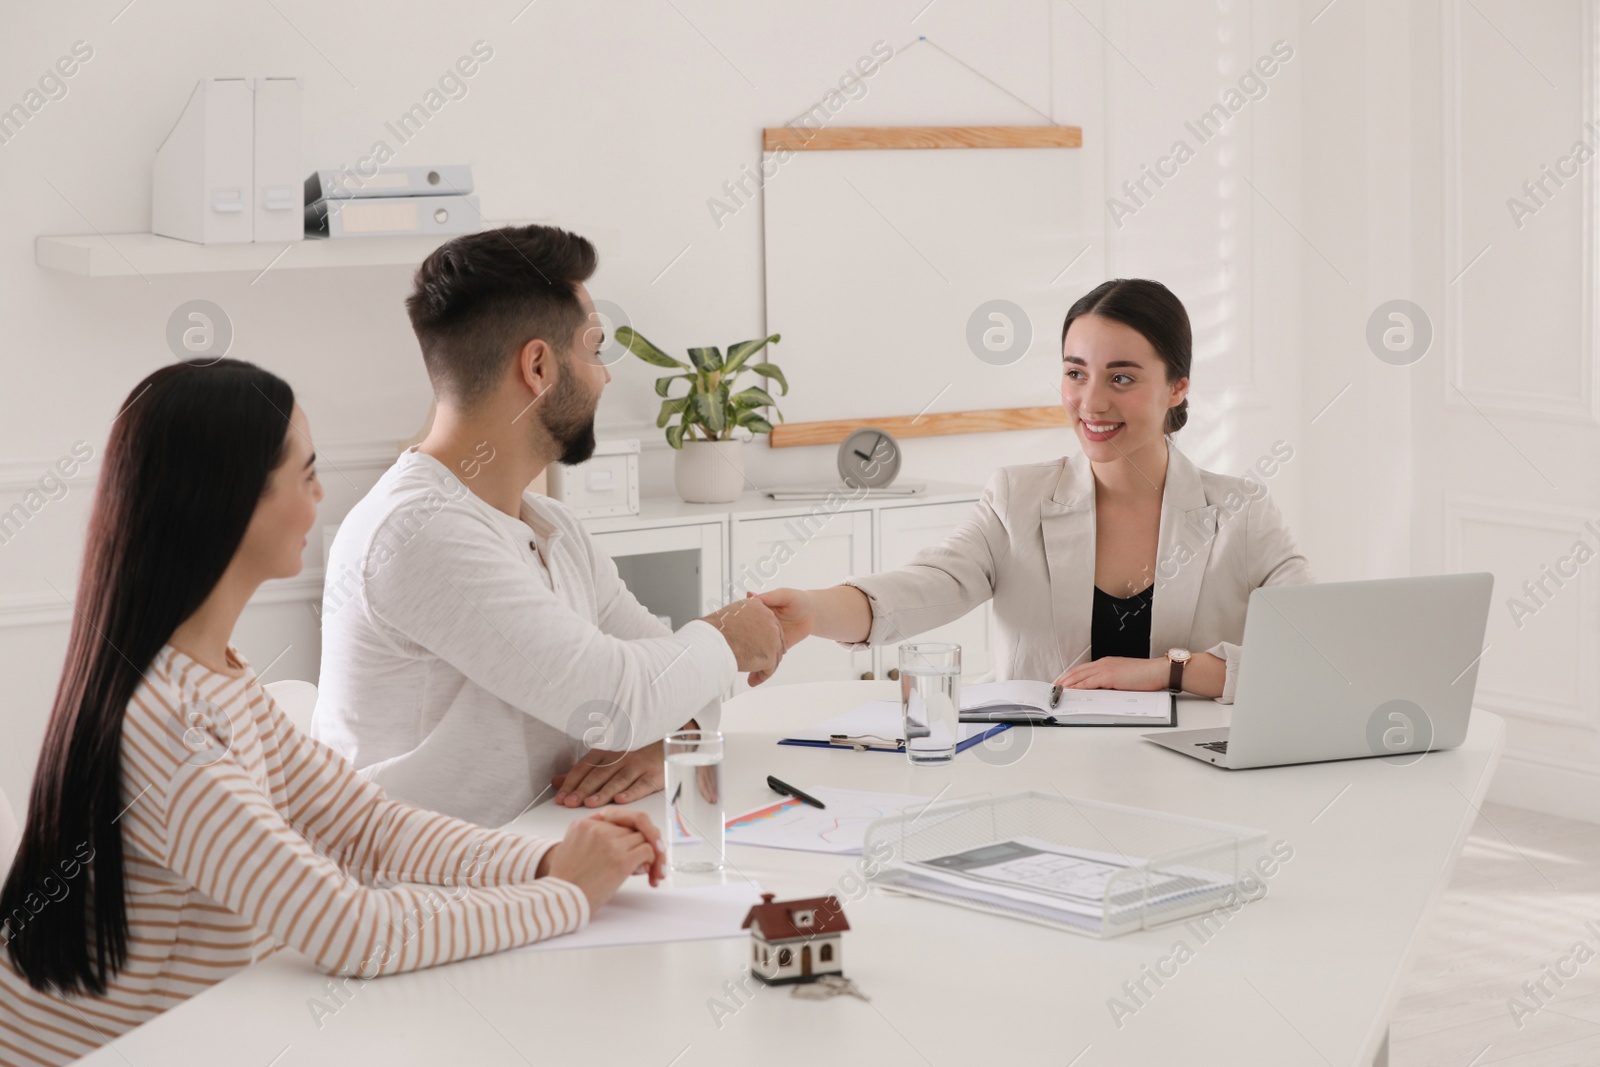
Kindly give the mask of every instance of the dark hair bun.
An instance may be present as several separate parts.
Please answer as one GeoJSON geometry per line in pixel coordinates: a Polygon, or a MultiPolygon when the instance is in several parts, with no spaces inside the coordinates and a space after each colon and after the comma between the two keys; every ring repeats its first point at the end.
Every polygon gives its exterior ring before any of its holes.
{"type": "Polygon", "coordinates": [[[1178,405],[1168,409],[1165,420],[1164,433],[1171,434],[1181,430],[1187,422],[1188,412],[1188,400],[1186,396],[1178,405]]]}

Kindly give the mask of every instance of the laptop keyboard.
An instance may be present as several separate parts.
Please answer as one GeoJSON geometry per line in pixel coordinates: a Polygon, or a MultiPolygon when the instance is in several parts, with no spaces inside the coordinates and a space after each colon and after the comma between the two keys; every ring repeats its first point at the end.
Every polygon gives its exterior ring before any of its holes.
{"type": "Polygon", "coordinates": [[[1196,743],[1196,747],[1199,747],[1220,753],[1226,753],[1228,749],[1228,740],[1219,740],[1210,742],[1196,743]]]}

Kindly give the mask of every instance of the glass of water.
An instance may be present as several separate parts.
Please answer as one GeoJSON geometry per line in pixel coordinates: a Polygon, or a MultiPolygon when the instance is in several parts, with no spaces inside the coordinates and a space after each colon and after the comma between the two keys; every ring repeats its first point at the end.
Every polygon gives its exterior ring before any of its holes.
{"type": "Polygon", "coordinates": [[[721,871],[725,866],[724,807],[721,786],[721,773],[724,755],[724,737],[719,731],[685,730],[669,734],[664,741],[667,861],[670,870],[687,873],[708,873],[721,871]]]}
{"type": "Polygon", "coordinates": [[[913,764],[942,764],[953,760],[958,742],[960,696],[961,648],[957,643],[912,643],[899,646],[899,675],[907,758],[913,764]]]}

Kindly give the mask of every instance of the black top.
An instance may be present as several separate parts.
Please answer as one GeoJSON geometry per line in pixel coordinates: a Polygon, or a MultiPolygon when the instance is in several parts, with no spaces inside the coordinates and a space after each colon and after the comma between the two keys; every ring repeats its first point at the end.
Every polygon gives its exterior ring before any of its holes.
{"type": "Polygon", "coordinates": [[[1151,622],[1153,595],[1153,584],[1130,598],[1116,598],[1094,587],[1091,633],[1091,660],[1107,657],[1150,658],[1151,622]]]}

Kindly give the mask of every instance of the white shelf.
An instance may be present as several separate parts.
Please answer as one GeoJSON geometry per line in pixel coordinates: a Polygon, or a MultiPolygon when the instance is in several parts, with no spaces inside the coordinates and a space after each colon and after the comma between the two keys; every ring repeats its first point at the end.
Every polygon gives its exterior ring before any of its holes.
{"type": "MultiPolygon", "coordinates": [[[[449,236],[397,236],[307,240],[283,243],[239,243],[206,245],[144,233],[123,234],[42,236],[35,238],[35,257],[37,265],[79,276],[102,277],[234,272],[380,266],[417,266],[431,251],[447,240],[449,236]]],[[[561,223],[590,238],[604,257],[615,256],[620,243],[616,230],[596,229],[561,223]]],[[[489,228],[535,221],[554,224],[551,219],[485,223],[489,228]]]]}
{"type": "Polygon", "coordinates": [[[133,276],[249,271],[388,265],[415,265],[446,238],[438,237],[394,237],[347,239],[314,239],[285,243],[245,243],[206,245],[144,233],[133,234],[50,236],[36,237],[35,256],[37,265],[77,275],[94,277],[133,276]]]}
{"type": "MultiPolygon", "coordinates": [[[[591,533],[609,532],[723,521],[734,515],[741,519],[777,518],[821,512],[873,510],[891,507],[946,503],[970,503],[981,497],[981,487],[956,483],[925,481],[925,491],[911,495],[868,492],[859,497],[840,484],[838,499],[832,507],[826,499],[802,501],[776,501],[757,491],[746,491],[735,501],[722,504],[689,504],[674,496],[643,496],[640,500],[640,512],[636,515],[593,517],[580,520],[591,533]]],[[[907,477],[909,483],[923,480],[907,477]]]]}

